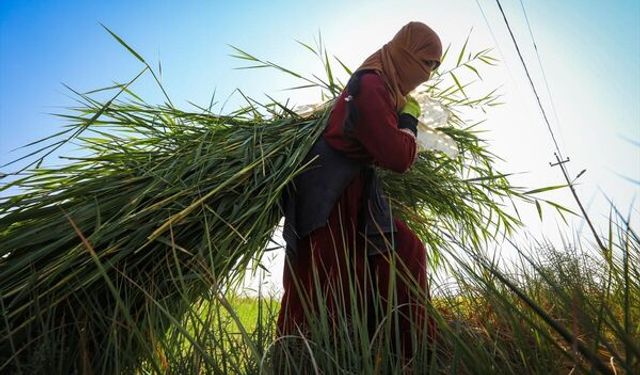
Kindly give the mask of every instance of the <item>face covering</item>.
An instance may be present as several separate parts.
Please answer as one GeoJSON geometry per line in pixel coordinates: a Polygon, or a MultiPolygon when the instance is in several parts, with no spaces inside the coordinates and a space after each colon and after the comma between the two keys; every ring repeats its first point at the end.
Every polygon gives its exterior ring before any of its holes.
{"type": "Polygon", "coordinates": [[[440,64],[442,52],[442,44],[437,34],[425,24],[418,22],[410,22],[399,30],[391,41],[367,58],[356,71],[365,70],[375,70],[381,75],[390,91],[393,100],[398,111],[404,106],[406,95],[420,84],[428,80],[433,69],[437,68],[440,64]],[[430,61],[436,61],[435,67],[430,66],[430,61]]]}

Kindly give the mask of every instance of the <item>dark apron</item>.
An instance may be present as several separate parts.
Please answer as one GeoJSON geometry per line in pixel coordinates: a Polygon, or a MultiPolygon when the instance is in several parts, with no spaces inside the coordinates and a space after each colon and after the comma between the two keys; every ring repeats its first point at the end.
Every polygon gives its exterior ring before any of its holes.
{"type": "Polygon", "coordinates": [[[304,160],[303,165],[315,157],[308,169],[296,176],[283,195],[281,204],[284,212],[285,222],[283,230],[283,237],[287,244],[287,254],[295,254],[298,240],[308,235],[314,230],[327,224],[327,220],[334,206],[350,182],[360,173],[364,171],[365,185],[358,226],[360,233],[366,236],[368,254],[375,254],[396,248],[393,234],[397,229],[392,219],[391,210],[382,190],[382,184],[373,167],[369,165],[347,157],[339,151],[334,149],[320,136],[304,160]]]}

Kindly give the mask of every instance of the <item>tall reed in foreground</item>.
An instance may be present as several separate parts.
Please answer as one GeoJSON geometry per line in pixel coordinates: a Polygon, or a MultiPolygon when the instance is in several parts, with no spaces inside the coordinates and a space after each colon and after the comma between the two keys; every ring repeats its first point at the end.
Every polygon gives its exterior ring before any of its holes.
{"type": "MultiPolygon", "coordinates": [[[[161,352],[170,373],[326,374],[634,374],[640,370],[640,237],[623,218],[611,218],[612,230],[608,235],[608,253],[603,253],[590,241],[583,239],[565,242],[565,247],[558,247],[548,242],[529,243],[517,249],[519,257],[510,263],[490,252],[462,246],[457,252],[443,252],[441,260],[449,272],[432,280],[434,300],[428,312],[437,323],[436,340],[415,353],[409,362],[401,359],[393,349],[394,341],[399,339],[393,329],[394,311],[386,311],[373,331],[368,328],[367,316],[353,310],[332,320],[325,314],[314,314],[308,330],[295,335],[280,337],[276,336],[277,303],[271,296],[260,294],[252,299],[237,299],[231,291],[227,297],[229,311],[214,302],[204,304],[210,309],[202,313],[215,324],[197,324],[196,335],[211,345],[207,352],[199,352],[180,335],[175,326],[162,343],[161,352]]],[[[354,307],[359,297],[356,292],[343,296],[332,296],[328,298],[347,298],[354,307]]],[[[315,300],[321,307],[326,301],[322,295],[315,300]]],[[[196,326],[191,316],[184,325],[196,326]]],[[[416,341],[429,339],[415,336],[416,341]]]]}

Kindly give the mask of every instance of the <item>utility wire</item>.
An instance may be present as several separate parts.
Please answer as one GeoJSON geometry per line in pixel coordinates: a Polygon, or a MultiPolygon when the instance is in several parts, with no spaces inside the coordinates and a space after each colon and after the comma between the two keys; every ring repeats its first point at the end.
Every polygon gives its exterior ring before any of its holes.
{"type": "MultiPolygon", "coordinates": [[[[549,97],[549,100],[556,124],[560,123],[559,119],[548,82],[541,60],[540,56],[530,23],[523,2],[523,0],[519,0],[521,5],[521,6],[529,32],[534,48],[538,62],[540,68],[547,93],[549,97]]],[[[562,132],[560,128],[557,129],[560,130],[560,138],[562,138],[562,132]]]]}
{"type": "Polygon", "coordinates": [[[531,87],[535,95],[536,99],[549,133],[553,141],[556,150],[555,155],[557,162],[549,165],[555,166],[559,166],[574,198],[596,241],[601,250],[605,253],[609,251],[602,241],[581,202],[573,185],[573,181],[569,177],[565,164],[569,159],[564,160],[563,156],[553,131],[551,127],[547,116],[539,96],[521,52],[519,46],[500,2],[500,0],[496,0],[498,6],[515,47],[520,60],[522,64],[531,87]]]}
{"type": "Polygon", "coordinates": [[[561,151],[554,133],[552,129],[546,113],[532,79],[517,42],[510,25],[507,19],[501,4],[499,0],[496,1],[508,30],[526,74],[528,80],[532,88],[537,101],[539,107],[542,113],[545,123],[550,134],[556,150],[557,154],[563,159],[561,151]]]}
{"type": "MultiPolygon", "coordinates": [[[[482,7],[479,2],[479,0],[475,0],[476,3],[482,15],[486,25],[494,42],[494,44],[498,51],[502,59],[502,61],[506,62],[506,58],[501,48],[490,24],[482,7]]],[[[509,65],[505,64],[505,66],[509,74],[510,79],[515,85],[515,80],[510,68],[509,69],[509,65]]]]}

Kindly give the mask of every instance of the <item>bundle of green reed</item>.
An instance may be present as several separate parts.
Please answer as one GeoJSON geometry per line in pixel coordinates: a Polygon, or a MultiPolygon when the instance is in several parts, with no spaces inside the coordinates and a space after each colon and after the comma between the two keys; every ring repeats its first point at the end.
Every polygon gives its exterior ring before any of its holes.
{"type": "MultiPolygon", "coordinates": [[[[227,115],[216,115],[208,107],[184,112],[170,102],[160,105],[148,104],[131,91],[131,83],[109,87],[116,95],[105,101],[94,97],[101,89],[88,94],[75,93],[80,105],[62,116],[70,123],[67,129],[47,139],[48,145],[27,157],[38,161],[72,138],[88,154],[60,167],[34,167],[0,190],[19,189],[18,193],[0,198],[0,306],[3,316],[0,343],[0,370],[114,373],[138,369],[141,358],[154,357],[156,339],[185,314],[196,314],[191,305],[199,298],[210,298],[242,276],[250,263],[261,258],[282,216],[277,202],[284,188],[304,167],[301,160],[322,131],[331,103],[304,117],[276,100],[263,106],[248,98],[249,105],[227,115]]],[[[454,160],[437,153],[423,153],[410,172],[402,175],[381,174],[395,210],[417,231],[433,252],[448,245],[446,234],[453,234],[463,242],[478,243],[509,230],[519,222],[502,207],[513,198],[533,201],[528,194],[512,187],[492,166],[494,157],[474,129],[458,115],[468,109],[496,105],[494,91],[480,98],[469,98],[457,75],[462,69],[477,74],[476,64],[494,64],[486,49],[475,54],[466,52],[466,42],[451,70],[439,72],[424,90],[443,104],[452,115],[447,126],[440,129],[456,141],[461,152],[454,160]]],[[[324,89],[328,99],[336,96],[343,86],[335,77],[325,49],[306,46],[321,58],[328,80],[309,79],[238,50],[236,57],[255,63],[250,67],[275,67],[324,89]]],[[[147,62],[120,38],[111,34],[144,65],[144,72],[157,76],[147,62]]],[[[150,363],[161,372],[161,363],[150,363]]]]}

